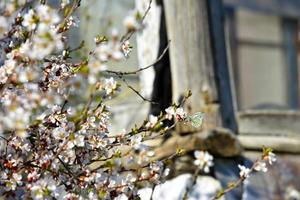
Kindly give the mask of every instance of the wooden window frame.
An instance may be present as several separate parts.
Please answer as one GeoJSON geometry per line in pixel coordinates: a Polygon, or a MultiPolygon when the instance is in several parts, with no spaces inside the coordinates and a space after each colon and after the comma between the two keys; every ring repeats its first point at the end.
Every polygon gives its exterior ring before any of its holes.
{"type": "MultiPolygon", "coordinates": [[[[297,23],[296,19],[299,14],[295,13],[293,9],[290,13],[285,4],[293,3],[292,1],[286,0],[282,6],[282,10],[272,1],[275,4],[268,11],[258,5],[253,4],[253,0],[207,0],[208,3],[210,23],[210,29],[212,49],[214,57],[214,67],[221,108],[221,113],[223,126],[230,129],[241,137],[243,137],[243,141],[247,141],[247,136],[262,139],[259,136],[263,137],[270,136],[280,141],[275,142],[275,148],[282,150],[284,142],[290,143],[277,136],[291,135],[296,137],[295,141],[300,144],[300,138],[298,133],[300,133],[300,128],[296,127],[289,129],[292,120],[285,120],[283,124],[277,123],[285,119],[293,119],[300,120],[299,102],[299,95],[298,91],[299,87],[299,82],[298,78],[299,66],[297,62],[297,49],[298,47],[295,42],[297,36],[293,30],[297,29],[297,23]],[[252,110],[239,112],[237,108],[237,96],[234,81],[238,81],[238,77],[233,77],[232,66],[236,65],[237,60],[234,60],[233,63],[228,64],[227,54],[224,25],[225,23],[225,10],[229,13],[229,17],[235,20],[234,16],[235,6],[244,6],[250,9],[276,14],[281,16],[283,20],[284,32],[284,44],[283,48],[287,48],[286,52],[287,64],[289,67],[289,78],[288,82],[289,92],[289,102],[291,110],[266,110],[252,110]],[[242,130],[246,127],[245,121],[248,121],[251,126],[258,123],[260,127],[256,127],[256,132],[248,133],[242,130]],[[281,135],[279,133],[273,134],[272,130],[276,130],[276,125],[282,125],[285,129],[281,135]],[[227,2],[231,1],[231,6],[224,6],[224,1],[227,2]],[[265,124],[259,122],[267,122],[265,124]],[[235,3],[239,5],[234,5],[235,3]]],[[[248,148],[261,148],[261,144],[253,141],[248,148]]],[[[300,3],[294,6],[300,9],[300,3]]],[[[295,151],[300,152],[300,147],[295,149],[295,151]]],[[[235,27],[233,26],[233,33],[235,33],[235,27]]],[[[230,52],[235,55],[237,52],[230,52]]],[[[258,4],[259,4],[259,1],[254,1],[258,4]]],[[[236,47],[232,49],[236,51],[236,47]]],[[[230,45],[235,45],[234,43],[230,45]]]]}
{"type": "Polygon", "coordinates": [[[235,51],[231,53],[232,63],[231,67],[233,72],[232,78],[233,77],[235,83],[233,87],[237,94],[235,97],[237,104],[236,106],[238,110],[239,98],[238,90],[234,87],[238,84],[240,79],[239,76],[238,58],[237,54],[238,46],[241,44],[246,44],[247,46],[251,46],[269,48],[274,48],[274,47],[283,49],[285,54],[288,78],[288,84],[287,82],[288,90],[288,103],[289,109],[294,110],[299,109],[299,81],[298,76],[299,66],[297,62],[297,37],[298,21],[294,18],[288,18],[284,16],[278,16],[281,17],[283,36],[283,44],[278,44],[271,42],[256,42],[248,40],[238,39],[236,35],[236,24],[235,9],[231,8],[227,8],[226,11],[227,18],[229,21],[228,23],[230,31],[230,48],[235,51]]]}
{"type": "MultiPolygon", "coordinates": [[[[300,70],[300,66],[297,60],[297,51],[299,50],[299,46],[297,46],[298,26],[300,15],[300,13],[296,11],[300,9],[300,1],[286,0],[218,0],[216,1],[221,1],[222,6],[225,11],[223,18],[227,17],[230,21],[229,24],[231,33],[230,38],[231,45],[233,51],[230,56],[233,58],[231,67],[233,72],[232,76],[235,83],[232,87],[235,91],[236,95],[234,99],[236,106],[234,107],[238,108],[238,90],[236,90],[235,85],[239,82],[238,71],[238,60],[237,53],[238,43],[246,43],[250,45],[262,45],[261,41],[258,43],[240,40],[241,41],[237,41],[236,32],[236,22],[235,9],[242,8],[255,11],[256,12],[262,12],[265,14],[270,14],[279,16],[282,20],[284,45],[277,45],[272,43],[268,43],[262,44],[266,47],[280,46],[285,49],[286,57],[286,61],[288,68],[288,101],[290,110],[295,110],[299,109],[300,103],[300,82],[298,77],[300,70]]],[[[210,2],[214,4],[214,0],[210,2]]]]}

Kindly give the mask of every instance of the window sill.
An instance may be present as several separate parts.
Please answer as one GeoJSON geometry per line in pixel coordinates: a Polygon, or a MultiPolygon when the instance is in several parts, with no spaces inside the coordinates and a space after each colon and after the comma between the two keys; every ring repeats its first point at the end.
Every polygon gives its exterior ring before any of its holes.
{"type": "Polygon", "coordinates": [[[250,110],[252,111],[239,112],[237,116],[238,124],[238,138],[245,149],[256,150],[260,149],[264,146],[270,147],[279,152],[300,153],[300,112],[287,110],[288,111],[270,110],[250,110]]]}
{"type": "Polygon", "coordinates": [[[285,136],[281,136],[255,135],[239,135],[238,138],[243,148],[247,150],[261,150],[263,146],[272,148],[275,152],[294,153],[300,153],[300,137],[298,136],[291,136],[287,137],[285,136]]]}
{"type": "Polygon", "coordinates": [[[300,136],[300,111],[293,111],[289,110],[285,111],[279,110],[250,110],[252,111],[239,112],[237,116],[238,126],[238,133],[241,135],[245,134],[258,135],[269,135],[278,136],[276,135],[285,136],[296,136],[294,135],[300,136]]]}

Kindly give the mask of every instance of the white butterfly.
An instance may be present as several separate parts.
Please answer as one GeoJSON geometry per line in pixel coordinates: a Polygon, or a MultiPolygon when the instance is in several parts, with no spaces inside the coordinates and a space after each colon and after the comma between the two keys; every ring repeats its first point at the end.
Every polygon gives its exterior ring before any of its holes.
{"type": "Polygon", "coordinates": [[[193,127],[197,128],[201,126],[203,122],[204,115],[205,114],[201,112],[197,112],[192,115],[187,117],[186,120],[188,122],[190,122],[193,127]]]}

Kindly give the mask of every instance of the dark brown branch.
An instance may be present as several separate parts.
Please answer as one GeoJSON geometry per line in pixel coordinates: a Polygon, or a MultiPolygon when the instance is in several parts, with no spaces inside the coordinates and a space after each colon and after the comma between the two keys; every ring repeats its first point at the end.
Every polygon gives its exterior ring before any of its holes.
{"type": "Polygon", "coordinates": [[[126,75],[131,75],[136,74],[149,68],[155,65],[161,61],[161,60],[167,52],[170,46],[170,40],[167,45],[161,54],[157,59],[156,61],[149,65],[144,67],[140,67],[140,69],[134,71],[128,72],[117,71],[107,70],[103,71],[104,73],[108,73],[118,75],[118,76],[121,75],[121,76],[126,75]]]}
{"type": "Polygon", "coordinates": [[[146,98],[142,95],[141,95],[139,91],[138,91],[130,85],[122,75],[119,75],[119,78],[125,83],[127,87],[137,94],[142,100],[148,102],[152,104],[158,104],[158,103],[146,98]]]}
{"type": "Polygon", "coordinates": [[[0,138],[6,141],[7,142],[9,142],[9,140],[2,136],[0,136],[0,138]]]}
{"type": "Polygon", "coordinates": [[[188,195],[191,191],[192,189],[195,185],[197,181],[198,176],[200,171],[200,168],[197,168],[194,173],[193,177],[192,178],[192,184],[187,186],[185,190],[185,192],[183,196],[183,200],[188,199],[188,195]]]}
{"type": "Polygon", "coordinates": [[[151,195],[150,196],[150,200],[153,200],[154,191],[156,186],[158,185],[154,184],[152,188],[151,195]]]}
{"type": "Polygon", "coordinates": [[[57,159],[58,157],[58,159],[66,170],[67,170],[69,176],[75,178],[74,174],[73,173],[70,168],[66,165],[62,159],[58,156],[57,159]]]}
{"type": "MultiPolygon", "coordinates": [[[[239,185],[243,184],[243,183],[246,179],[246,177],[240,177],[238,180],[231,184],[226,188],[221,191],[220,191],[211,199],[213,200],[217,200],[219,199],[227,193],[238,187],[239,185]]],[[[249,175],[254,172],[254,167],[256,166],[259,161],[257,159],[253,164],[250,169],[249,175]]]]}
{"type": "Polygon", "coordinates": [[[80,45],[74,48],[69,50],[69,52],[73,52],[79,50],[84,47],[85,43],[85,42],[83,39],[80,44],[78,44],[80,45]]]}
{"type": "Polygon", "coordinates": [[[151,8],[152,0],[150,0],[148,6],[148,7],[143,16],[141,20],[142,23],[148,14],[151,8]]]}

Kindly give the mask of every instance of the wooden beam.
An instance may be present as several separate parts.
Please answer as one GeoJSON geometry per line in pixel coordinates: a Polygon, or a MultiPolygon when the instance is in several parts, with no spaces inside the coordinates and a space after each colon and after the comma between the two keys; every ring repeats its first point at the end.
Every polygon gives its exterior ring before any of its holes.
{"type": "MultiPolygon", "coordinates": [[[[173,101],[178,101],[184,94],[187,90],[191,90],[193,94],[192,96],[185,105],[189,112],[190,113],[201,111],[206,113],[206,121],[207,123],[216,127],[220,125],[220,117],[218,107],[216,105],[218,98],[215,81],[215,76],[213,68],[213,62],[209,26],[207,4],[207,0],[164,0],[168,38],[171,40],[170,53],[172,80],[173,101]]],[[[179,131],[190,131],[192,130],[186,127],[179,131]]]]}
{"type": "MultiPolygon", "coordinates": [[[[144,29],[136,35],[137,41],[137,54],[139,65],[143,67],[152,64],[156,60],[159,55],[160,31],[160,23],[162,10],[161,6],[157,5],[156,1],[151,1],[151,8],[148,13],[144,20],[144,22],[146,25],[144,29]]],[[[155,73],[153,68],[148,68],[150,69],[145,70],[140,73],[140,78],[141,92],[144,97],[150,99],[153,91],[153,84],[155,77],[155,73]]],[[[145,13],[148,8],[150,1],[148,0],[135,0],[136,8],[140,13],[145,13]]]]}
{"type": "Polygon", "coordinates": [[[222,123],[225,128],[228,128],[235,132],[237,131],[237,126],[235,118],[235,114],[236,110],[234,108],[232,91],[231,82],[232,77],[230,77],[229,66],[228,66],[226,50],[224,25],[225,21],[225,14],[223,5],[221,0],[214,0],[212,1],[208,1],[209,15],[210,23],[212,51],[214,56],[213,57],[216,81],[219,97],[220,106],[222,118],[222,123]]]}

